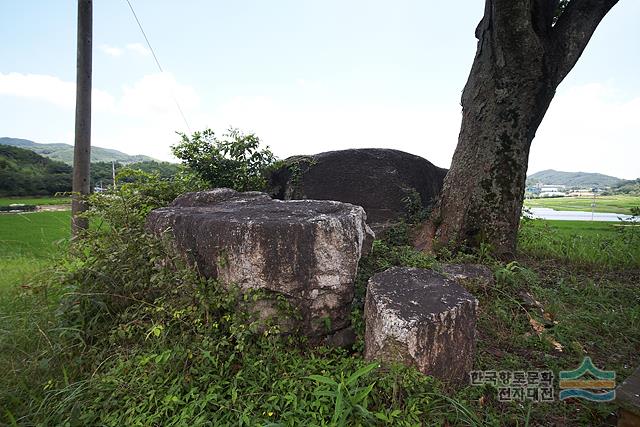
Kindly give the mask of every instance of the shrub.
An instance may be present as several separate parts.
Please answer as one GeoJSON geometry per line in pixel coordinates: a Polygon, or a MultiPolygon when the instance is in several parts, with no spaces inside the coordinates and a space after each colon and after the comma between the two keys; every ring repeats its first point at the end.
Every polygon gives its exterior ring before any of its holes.
{"type": "Polygon", "coordinates": [[[241,191],[262,190],[266,187],[265,170],[277,160],[268,147],[262,148],[259,138],[254,134],[245,134],[238,130],[232,128],[220,138],[216,137],[213,131],[209,129],[200,132],[196,132],[190,137],[184,134],[180,134],[182,141],[172,148],[174,155],[180,159],[203,180],[213,187],[226,187],[241,191]]]}

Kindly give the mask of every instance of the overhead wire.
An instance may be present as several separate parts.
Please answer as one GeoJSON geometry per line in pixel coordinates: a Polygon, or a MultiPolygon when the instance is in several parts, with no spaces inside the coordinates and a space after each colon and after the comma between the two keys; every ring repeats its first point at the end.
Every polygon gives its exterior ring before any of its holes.
{"type": "MultiPolygon", "coordinates": [[[[142,34],[158,68],[161,73],[164,73],[163,69],[153,48],[134,9],[132,5],[130,0],[125,0],[127,3],[142,34]]],[[[171,90],[171,95],[176,106],[184,122],[189,133],[191,133],[190,127],[187,120],[185,115],[176,97],[171,90]]]]}

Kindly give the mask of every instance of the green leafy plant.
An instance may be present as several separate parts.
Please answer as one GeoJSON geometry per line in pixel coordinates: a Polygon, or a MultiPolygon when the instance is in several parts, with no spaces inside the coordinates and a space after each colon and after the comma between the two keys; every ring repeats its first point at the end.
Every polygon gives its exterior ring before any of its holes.
{"type": "Polygon", "coordinates": [[[265,171],[277,160],[268,147],[262,148],[260,140],[255,134],[245,134],[239,130],[231,128],[219,139],[211,129],[207,129],[201,132],[196,132],[190,137],[185,134],[181,133],[181,142],[172,147],[174,155],[212,187],[224,187],[234,189],[238,191],[263,190],[266,185],[265,171]]]}
{"type": "Polygon", "coordinates": [[[406,221],[410,224],[418,224],[423,222],[429,216],[430,210],[429,208],[424,206],[422,202],[422,198],[419,192],[412,188],[411,188],[407,195],[403,197],[402,201],[405,206],[406,216],[406,221]]]}
{"type": "Polygon", "coordinates": [[[320,399],[328,399],[333,406],[333,415],[331,419],[331,425],[340,426],[353,425],[359,421],[370,420],[373,416],[368,408],[368,404],[369,396],[376,383],[370,383],[365,386],[359,385],[358,380],[365,376],[373,370],[379,367],[379,363],[371,363],[359,369],[347,377],[342,372],[338,381],[329,377],[321,375],[311,375],[307,377],[319,384],[313,394],[320,399]]]}

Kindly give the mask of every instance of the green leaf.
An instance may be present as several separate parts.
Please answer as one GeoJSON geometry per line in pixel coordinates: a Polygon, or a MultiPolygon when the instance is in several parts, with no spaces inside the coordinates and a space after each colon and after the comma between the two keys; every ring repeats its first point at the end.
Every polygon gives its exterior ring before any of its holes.
{"type": "Polygon", "coordinates": [[[338,388],[337,388],[335,405],[334,410],[334,414],[332,420],[332,425],[336,425],[341,418],[343,413],[343,403],[342,384],[338,384],[338,388]]]}
{"type": "Polygon", "coordinates": [[[391,418],[387,416],[387,415],[382,412],[378,412],[374,414],[375,418],[376,418],[383,421],[391,421],[391,418]]]}
{"type": "Polygon", "coordinates": [[[368,386],[361,389],[357,392],[352,401],[352,403],[356,404],[357,403],[362,403],[367,398],[369,394],[372,390],[375,384],[376,383],[373,383],[368,386]]]}
{"type": "Polygon", "coordinates": [[[334,386],[338,386],[338,383],[330,378],[324,376],[318,375],[312,375],[305,377],[305,378],[313,380],[317,382],[326,384],[334,386]]]}
{"type": "Polygon", "coordinates": [[[352,385],[361,377],[367,374],[373,370],[379,367],[379,363],[375,362],[358,369],[357,371],[347,378],[346,383],[346,385],[352,385]]]}

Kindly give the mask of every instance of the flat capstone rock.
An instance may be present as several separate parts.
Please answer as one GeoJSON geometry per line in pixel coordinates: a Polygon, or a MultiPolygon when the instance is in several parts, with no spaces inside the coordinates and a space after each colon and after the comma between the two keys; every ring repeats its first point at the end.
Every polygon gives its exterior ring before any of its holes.
{"type": "Polygon", "coordinates": [[[273,309],[267,308],[264,303],[256,304],[257,316],[262,319],[268,312],[281,326],[295,324],[298,331],[316,341],[344,342],[351,334],[344,330],[350,326],[351,303],[354,295],[354,285],[359,259],[370,247],[374,235],[366,224],[366,215],[362,207],[334,201],[299,200],[291,201],[274,200],[264,193],[253,192],[241,193],[228,189],[217,189],[209,191],[181,195],[168,207],[154,210],[147,217],[146,228],[156,235],[170,234],[179,252],[192,262],[205,277],[218,279],[224,286],[237,286],[243,290],[262,289],[276,297],[281,296],[300,312],[301,320],[293,321],[285,319],[273,309]]]}

